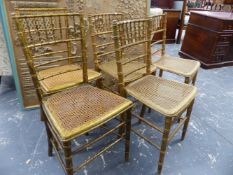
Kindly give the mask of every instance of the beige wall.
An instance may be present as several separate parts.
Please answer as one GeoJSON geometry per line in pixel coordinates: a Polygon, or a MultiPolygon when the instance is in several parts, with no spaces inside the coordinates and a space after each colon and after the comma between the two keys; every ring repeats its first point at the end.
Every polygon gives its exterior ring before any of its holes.
{"type": "Polygon", "coordinates": [[[7,50],[4,37],[3,34],[2,26],[0,22],[0,76],[5,75],[10,75],[12,74],[11,70],[10,63],[7,50]]]}

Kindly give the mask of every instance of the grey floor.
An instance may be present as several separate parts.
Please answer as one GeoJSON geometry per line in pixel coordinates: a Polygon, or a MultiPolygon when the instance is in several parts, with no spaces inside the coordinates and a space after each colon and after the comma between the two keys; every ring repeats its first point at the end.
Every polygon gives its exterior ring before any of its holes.
{"type": "MultiPolygon", "coordinates": [[[[206,70],[201,69],[197,80],[198,93],[192,115],[186,138],[183,142],[180,142],[180,133],[175,137],[174,141],[169,144],[163,171],[164,175],[233,175],[233,90],[233,67],[227,67],[218,69],[206,70]]],[[[55,156],[50,159],[47,155],[47,143],[45,130],[42,122],[39,121],[39,110],[25,111],[20,110],[16,91],[11,87],[12,85],[8,78],[4,77],[0,86],[0,175],[63,175],[64,173],[55,156]]],[[[159,155],[159,152],[141,139],[132,134],[131,145],[130,162],[124,163],[123,144],[118,144],[77,174],[84,175],[151,175],[155,174],[159,155]]],[[[155,140],[158,136],[150,129],[142,125],[133,125],[155,140]]],[[[167,45],[167,53],[171,55],[177,55],[180,45],[167,45]]],[[[150,119],[162,124],[162,117],[158,114],[154,112],[146,115],[150,119]]],[[[169,74],[165,74],[166,78],[181,80],[177,77],[169,74]]],[[[83,159],[87,152],[82,152],[77,159],[83,159]]],[[[97,148],[93,147],[88,151],[91,152],[97,148]]],[[[83,140],[89,142],[89,136],[83,140]]],[[[76,142],[77,146],[80,143],[76,142]]]]}

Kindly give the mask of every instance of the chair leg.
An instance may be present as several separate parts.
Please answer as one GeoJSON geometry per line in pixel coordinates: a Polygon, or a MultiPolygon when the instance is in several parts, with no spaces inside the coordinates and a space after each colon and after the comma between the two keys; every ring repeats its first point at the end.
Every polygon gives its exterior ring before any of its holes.
{"type": "Polygon", "coordinates": [[[100,79],[96,80],[96,86],[101,89],[103,89],[103,78],[98,78],[100,79]]]}
{"type": "Polygon", "coordinates": [[[127,113],[126,121],[124,122],[126,122],[125,127],[126,127],[125,132],[126,132],[125,135],[125,161],[129,161],[130,144],[130,140],[131,126],[131,110],[128,110],[127,113]]]}
{"type": "Polygon", "coordinates": [[[170,117],[166,117],[165,122],[165,126],[163,134],[161,147],[160,152],[160,154],[158,166],[158,174],[162,174],[161,173],[163,167],[164,159],[165,156],[168,143],[169,135],[172,123],[172,118],[170,117]]]}
{"type": "MultiPolygon", "coordinates": [[[[44,120],[45,118],[44,122],[46,130],[47,135],[48,147],[48,155],[50,158],[53,154],[53,146],[51,141],[53,136],[52,135],[52,134],[48,126],[48,122],[47,124],[48,121],[47,121],[45,116],[44,116],[44,120]]],[[[44,113],[42,109],[41,111],[41,114],[43,115],[46,115],[44,113]]]]}
{"type": "Polygon", "coordinates": [[[198,73],[197,72],[193,78],[192,83],[193,87],[194,86],[196,82],[197,76],[198,73]]]}
{"type": "Polygon", "coordinates": [[[151,113],[151,108],[148,108],[148,113],[151,113]]]}
{"type": "MultiPolygon", "coordinates": [[[[143,103],[140,114],[140,117],[144,118],[144,115],[146,107],[143,103]]],[[[138,123],[141,124],[141,120],[139,118],[138,123]]],[[[149,109],[150,109],[150,108],[149,107],[149,109]]]]}
{"type": "Polygon", "coordinates": [[[178,116],[177,123],[180,123],[181,119],[179,118],[183,115],[181,114],[178,116]]]}
{"type": "Polygon", "coordinates": [[[186,116],[186,120],[183,127],[182,135],[181,140],[183,141],[185,137],[187,130],[190,118],[193,106],[194,102],[194,99],[189,106],[187,110],[186,116]]]}
{"type": "Polygon", "coordinates": [[[163,75],[163,70],[161,68],[159,72],[159,77],[162,77],[163,75]]]}
{"type": "Polygon", "coordinates": [[[45,116],[41,103],[40,105],[40,119],[42,122],[45,121],[45,116]]]}
{"type": "Polygon", "coordinates": [[[53,153],[53,147],[51,142],[52,136],[52,135],[47,125],[48,124],[45,124],[46,126],[47,137],[48,143],[48,156],[51,157],[52,157],[53,153]]]}
{"type": "Polygon", "coordinates": [[[63,145],[64,153],[65,167],[67,175],[73,175],[73,165],[72,158],[71,145],[71,141],[66,141],[68,142],[64,142],[63,145]]]}
{"type": "MultiPolygon", "coordinates": [[[[123,126],[122,125],[119,129],[118,134],[118,138],[119,138],[123,135],[125,131],[125,127],[123,126]]],[[[120,120],[122,122],[124,122],[126,120],[125,117],[125,113],[123,113],[122,115],[121,113],[120,120]]]]}
{"type": "Polygon", "coordinates": [[[190,82],[190,78],[189,77],[185,77],[185,81],[184,82],[185,84],[189,84],[190,82]]]}

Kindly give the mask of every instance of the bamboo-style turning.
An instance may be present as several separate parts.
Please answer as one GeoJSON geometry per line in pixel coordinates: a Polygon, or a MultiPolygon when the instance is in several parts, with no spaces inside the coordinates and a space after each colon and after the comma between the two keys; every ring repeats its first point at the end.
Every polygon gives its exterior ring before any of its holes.
{"type": "MultiPolygon", "coordinates": [[[[116,60],[117,66],[119,90],[122,96],[131,96],[135,99],[143,104],[141,115],[133,114],[140,122],[152,128],[162,134],[162,139],[161,146],[155,143],[138,131],[134,129],[131,130],[137,135],[161,151],[158,164],[158,174],[160,174],[162,170],[166,150],[168,143],[183,125],[183,130],[182,139],[184,139],[191,113],[192,107],[196,93],[196,88],[190,85],[180,83],[173,81],[167,80],[151,75],[151,33],[152,35],[151,29],[161,30],[161,18],[165,18],[164,14],[157,19],[152,21],[152,19],[145,19],[120,22],[114,22],[113,27],[116,60]],[[147,47],[144,50],[145,57],[144,61],[146,69],[144,71],[141,77],[137,80],[128,84],[125,82],[126,77],[125,74],[129,62],[133,62],[134,58],[140,57],[140,55],[132,55],[129,60],[125,61],[124,51],[129,47],[140,44],[145,42],[147,47]],[[161,128],[145,118],[144,119],[144,114],[146,106],[162,114],[166,120],[163,128],[161,128]],[[177,127],[172,133],[171,130],[172,121],[177,118],[181,117],[177,127]],[[186,116],[182,117],[180,116],[187,111],[186,116]],[[155,24],[152,28],[151,24],[155,24]]],[[[166,47],[162,47],[163,50],[166,47]]],[[[134,71],[138,71],[138,67],[137,69],[134,71]]]]}
{"type": "Polygon", "coordinates": [[[63,13],[57,14],[32,15],[20,15],[14,17],[18,30],[18,34],[23,45],[25,55],[27,60],[25,64],[29,65],[30,74],[32,78],[38,94],[40,98],[41,108],[41,114],[46,128],[48,140],[48,155],[51,156],[54,150],[62,167],[67,175],[72,175],[81,169],[120,141],[125,139],[125,160],[129,160],[130,126],[131,115],[130,110],[133,103],[129,100],[106,91],[99,89],[88,84],[90,80],[94,80],[100,77],[100,73],[93,70],[87,69],[86,35],[84,26],[84,18],[82,14],[74,13],[63,13]],[[103,126],[117,117],[126,114],[128,115],[124,119],[119,121],[116,125],[109,129],[105,129],[106,133],[94,139],[87,144],[84,144],[74,150],[72,142],[83,135],[103,126]],[[112,134],[114,135],[113,141],[92,156],[88,158],[77,167],[73,161],[73,154],[77,154],[112,134]],[[122,130],[122,134],[115,134],[118,129],[122,130]]]}
{"type": "Polygon", "coordinates": [[[71,14],[65,13],[65,9],[59,9],[64,13],[54,14],[55,9],[51,9],[50,13],[46,14],[37,14],[36,11],[45,11],[46,9],[35,10],[32,9],[28,11],[28,15],[20,15],[21,13],[25,14],[28,9],[16,9],[16,14],[15,19],[19,37],[24,49],[24,53],[29,66],[30,73],[33,75],[33,81],[36,89],[39,91],[38,94],[40,98],[47,95],[84,83],[100,78],[100,73],[87,69],[86,43],[85,34],[83,14],[71,14]],[[43,78],[39,78],[41,74],[46,74],[43,78]],[[87,76],[88,72],[90,74],[88,80],[87,76]],[[33,11],[37,15],[32,15],[33,11]]]}
{"type": "MultiPolygon", "coordinates": [[[[106,75],[110,76],[115,82],[119,81],[117,71],[117,63],[115,57],[114,45],[113,30],[112,26],[114,21],[115,22],[123,21],[124,17],[122,14],[118,14],[112,13],[114,14],[101,14],[93,15],[89,16],[90,32],[92,39],[92,44],[94,61],[96,70],[102,72],[106,75]]],[[[145,49],[144,46],[149,40],[145,37],[144,40],[136,41],[133,40],[137,40],[141,37],[144,37],[147,27],[141,21],[139,25],[133,23],[129,23],[127,27],[139,28],[138,32],[134,32],[134,30],[129,31],[125,36],[127,42],[121,49],[121,54],[125,57],[122,60],[122,64],[124,68],[123,76],[125,76],[125,82],[129,83],[141,77],[146,71],[146,65],[145,63],[147,55],[142,53],[140,56],[134,57],[135,53],[140,52],[145,49]]],[[[108,83],[107,89],[112,91],[118,94],[120,89],[118,87],[118,93],[112,90],[108,83]]],[[[151,71],[155,71],[155,67],[153,66],[151,71]]]]}
{"type": "Polygon", "coordinates": [[[115,58],[113,57],[114,53],[113,50],[114,44],[112,40],[112,23],[114,20],[118,21],[122,21],[124,17],[123,14],[119,13],[104,13],[102,14],[90,15],[89,18],[89,22],[91,38],[92,43],[93,55],[95,67],[96,70],[99,71],[101,70],[100,65],[105,62],[113,60],[115,58]]]}

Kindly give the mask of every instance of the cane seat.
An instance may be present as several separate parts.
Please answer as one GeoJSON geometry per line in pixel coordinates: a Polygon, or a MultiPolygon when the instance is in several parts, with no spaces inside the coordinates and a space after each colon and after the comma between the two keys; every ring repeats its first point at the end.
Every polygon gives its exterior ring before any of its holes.
{"type": "Polygon", "coordinates": [[[132,96],[143,103],[144,104],[152,109],[161,113],[162,115],[169,116],[173,117],[178,115],[187,108],[188,105],[194,100],[196,93],[196,87],[185,84],[183,84],[173,81],[168,80],[153,76],[154,75],[148,75],[130,84],[125,88],[128,94],[132,96]]]}
{"type": "Polygon", "coordinates": [[[186,77],[193,78],[197,72],[200,67],[200,62],[193,60],[184,59],[167,55],[163,55],[158,61],[153,64],[158,67],[158,68],[168,72],[174,73],[181,76],[186,77]]]}
{"type": "MultiPolygon", "coordinates": [[[[83,72],[79,65],[71,64],[70,65],[66,65],[52,68],[44,70],[38,72],[38,79],[39,77],[41,87],[44,93],[49,94],[57,91],[62,90],[66,88],[78,85],[82,83],[83,83],[83,77],[82,72],[83,72]]],[[[101,75],[100,73],[90,69],[88,69],[88,81],[93,81],[98,79],[102,76],[101,75]]]]}
{"type": "MultiPolygon", "coordinates": [[[[125,66],[123,74],[129,76],[125,76],[125,82],[127,83],[131,82],[140,78],[145,74],[146,70],[146,64],[138,61],[135,61],[131,62],[125,66]],[[136,70],[138,71],[135,71],[136,70]],[[131,73],[132,72],[134,73],[131,73]]],[[[115,60],[111,61],[105,63],[102,63],[100,66],[101,71],[106,74],[107,74],[116,79],[118,79],[117,65],[115,60]]],[[[155,65],[151,65],[151,70],[153,73],[156,69],[156,67],[155,65]]]]}
{"type": "Polygon", "coordinates": [[[165,15],[156,15],[158,16],[154,16],[150,17],[152,21],[152,37],[156,36],[155,37],[155,38],[161,35],[163,36],[161,40],[156,40],[150,45],[153,49],[152,55],[156,55],[156,57],[159,57],[159,60],[153,64],[160,70],[159,76],[162,77],[163,73],[163,71],[165,71],[181,76],[185,78],[185,83],[189,84],[191,82],[194,86],[196,81],[198,71],[200,67],[200,63],[199,61],[183,59],[179,57],[177,57],[165,55],[166,35],[167,25],[166,27],[167,21],[167,16],[165,15]]]}
{"type": "Polygon", "coordinates": [[[131,107],[132,103],[131,101],[121,97],[109,92],[99,89],[89,85],[84,85],[67,90],[61,92],[50,96],[43,101],[43,109],[47,115],[48,119],[55,129],[62,140],[68,140],[83,134],[98,127],[104,123],[112,119],[117,115],[122,113],[131,107]]]}

